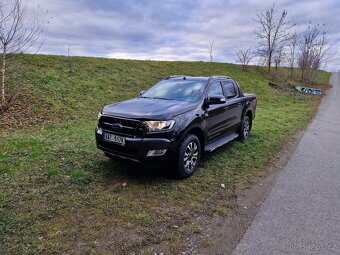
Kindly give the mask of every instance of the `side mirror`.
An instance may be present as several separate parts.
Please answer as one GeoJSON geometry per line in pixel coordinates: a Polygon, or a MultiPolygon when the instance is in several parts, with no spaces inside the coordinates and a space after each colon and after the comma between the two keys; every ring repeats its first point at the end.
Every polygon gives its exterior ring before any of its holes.
{"type": "Polygon", "coordinates": [[[227,101],[226,100],[224,96],[214,95],[215,96],[211,96],[206,99],[206,103],[209,105],[216,104],[223,104],[227,101]]]}
{"type": "Polygon", "coordinates": [[[145,92],[145,90],[141,90],[143,91],[140,91],[139,96],[143,95],[145,92]]]}

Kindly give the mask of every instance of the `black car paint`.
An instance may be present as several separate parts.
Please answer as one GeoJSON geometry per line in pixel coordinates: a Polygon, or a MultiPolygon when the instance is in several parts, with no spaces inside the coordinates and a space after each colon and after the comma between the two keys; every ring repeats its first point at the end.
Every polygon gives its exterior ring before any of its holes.
{"type": "MultiPolygon", "coordinates": [[[[102,150],[112,155],[144,163],[167,162],[167,160],[175,160],[178,147],[187,134],[192,133],[196,134],[200,138],[203,149],[206,144],[216,140],[227,133],[234,132],[240,127],[242,119],[245,114],[249,114],[252,122],[254,120],[256,107],[256,96],[253,94],[243,94],[238,83],[232,79],[208,77],[183,77],[175,77],[174,79],[207,79],[207,85],[202,97],[196,102],[185,102],[181,101],[147,98],[143,98],[143,95],[133,99],[109,105],[104,107],[102,113],[103,116],[113,117],[136,120],[140,121],[140,128],[145,130],[137,137],[126,137],[126,146],[122,146],[110,143],[104,141],[101,135],[97,133],[97,129],[101,127],[101,122],[99,121],[96,132],[97,147],[102,150]],[[211,105],[207,104],[206,95],[210,85],[214,82],[221,82],[224,81],[232,82],[237,89],[237,96],[234,98],[226,99],[224,103],[211,105]],[[175,124],[171,130],[152,132],[147,131],[142,121],[147,120],[169,120],[171,119],[175,120],[175,124]],[[163,156],[155,157],[145,157],[149,149],[168,149],[167,153],[163,156]]],[[[122,136],[125,135],[111,130],[110,133],[115,133],[122,136]]]]}
{"type": "Polygon", "coordinates": [[[169,120],[175,116],[194,109],[197,107],[197,103],[188,102],[171,100],[157,99],[139,97],[104,107],[103,112],[108,115],[121,116],[121,117],[130,118],[144,119],[153,120],[169,120]]]}

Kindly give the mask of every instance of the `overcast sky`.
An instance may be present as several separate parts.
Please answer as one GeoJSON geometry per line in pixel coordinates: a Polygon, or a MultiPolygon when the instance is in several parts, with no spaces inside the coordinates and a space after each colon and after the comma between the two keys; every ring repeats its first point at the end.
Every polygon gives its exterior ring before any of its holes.
{"type": "MultiPolygon", "coordinates": [[[[49,26],[44,47],[42,48],[41,53],[59,54],[66,55],[68,47],[71,44],[71,54],[78,56],[96,56],[118,58],[163,60],[195,60],[208,61],[209,59],[206,43],[210,40],[215,40],[215,61],[228,62],[235,62],[234,50],[239,48],[256,47],[256,38],[254,34],[255,25],[254,21],[256,10],[262,10],[272,2],[261,0],[232,0],[228,1],[220,0],[101,0],[40,0],[40,6],[44,9],[48,9],[49,15],[53,17],[49,26]]],[[[312,0],[308,1],[290,0],[276,1],[279,10],[288,10],[288,19],[302,27],[310,22],[330,25],[329,38],[334,45],[334,59],[339,58],[328,64],[328,69],[340,69],[340,7],[339,0],[312,0]]]]}

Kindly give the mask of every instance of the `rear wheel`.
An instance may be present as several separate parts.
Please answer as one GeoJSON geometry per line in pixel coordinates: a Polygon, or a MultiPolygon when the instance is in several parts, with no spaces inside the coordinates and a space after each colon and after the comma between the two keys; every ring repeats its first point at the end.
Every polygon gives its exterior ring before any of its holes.
{"type": "Polygon", "coordinates": [[[201,155],[201,147],[199,139],[195,135],[191,134],[189,134],[183,141],[179,147],[179,153],[177,163],[177,171],[178,177],[183,178],[187,178],[191,176],[197,169],[200,161],[201,155]]]}
{"type": "Polygon", "coordinates": [[[251,122],[249,117],[248,116],[244,116],[243,120],[242,121],[241,126],[238,133],[239,133],[239,139],[242,141],[246,140],[249,137],[251,128],[251,122]]]}

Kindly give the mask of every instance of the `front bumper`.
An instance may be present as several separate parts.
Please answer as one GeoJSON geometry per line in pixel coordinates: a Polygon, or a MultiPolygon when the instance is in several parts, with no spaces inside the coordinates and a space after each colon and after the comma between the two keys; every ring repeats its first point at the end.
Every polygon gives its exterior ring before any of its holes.
{"type": "Polygon", "coordinates": [[[176,144],[173,140],[166,138],[135,138],[125,137],[125,146],[124,146],[110,142],[104,141],[102,135],[97,133],[96,129],[96,138],[97,148],[113,156],[145,164],[152,163],[158,163],[165,162],[169,160],[173,157],[175,150],[176,144]],[[147,157],[148,150],[161,150],[163,149],[167,149],[166,153],[161,156],[157,156],[147,157]]]}

